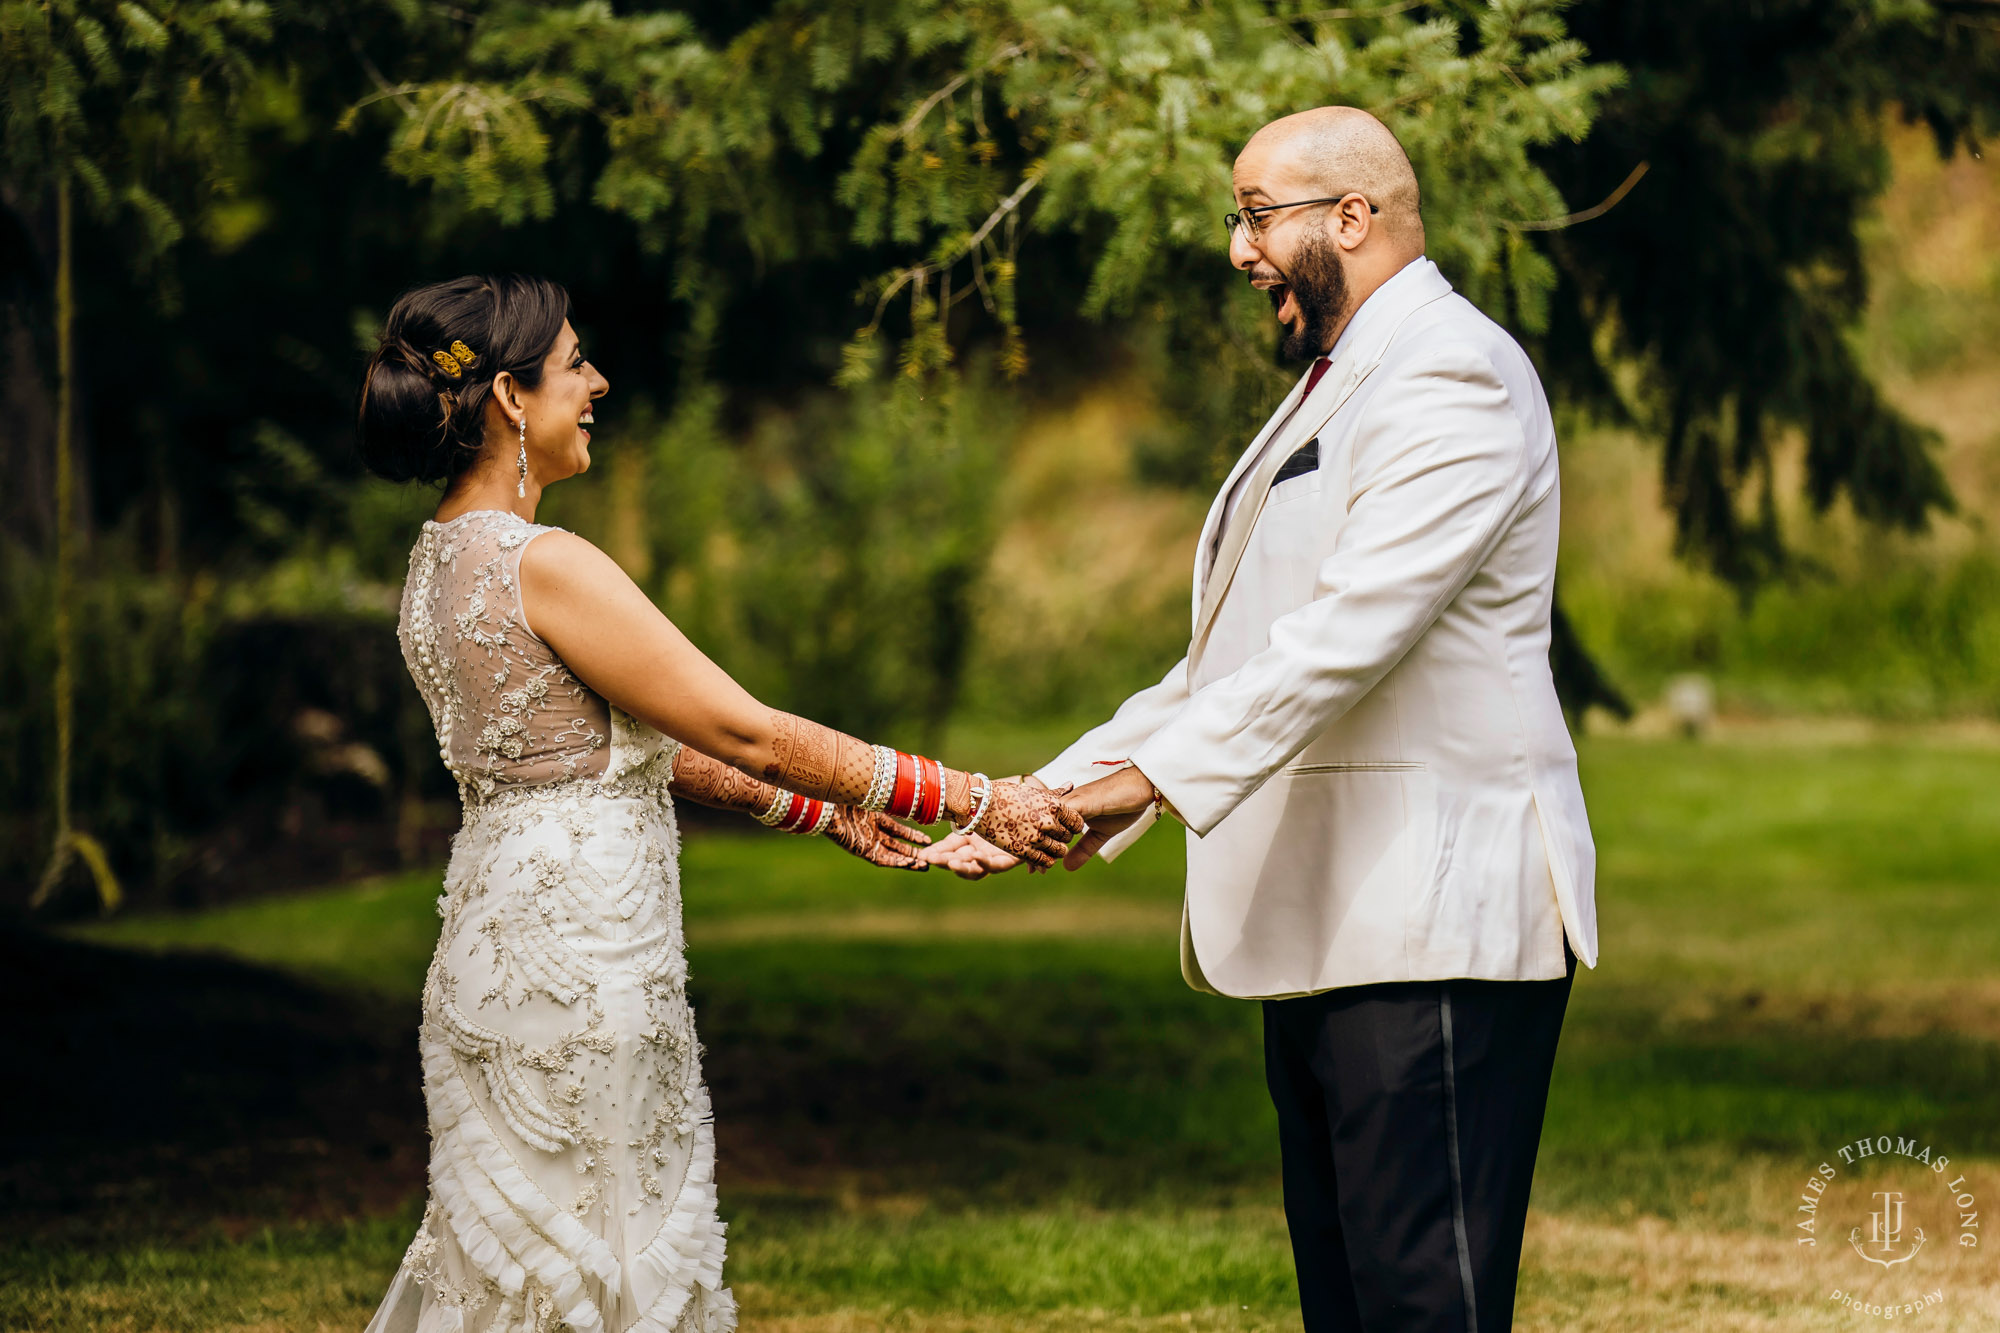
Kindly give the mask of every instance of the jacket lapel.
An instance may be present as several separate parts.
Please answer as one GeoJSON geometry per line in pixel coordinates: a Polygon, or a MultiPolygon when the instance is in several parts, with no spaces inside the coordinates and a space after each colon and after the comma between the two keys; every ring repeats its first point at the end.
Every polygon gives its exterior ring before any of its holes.
{"type": "Polygon", "coordinates": [[[1207,558],[1207,553],[1214,548],[1218,528],[1227,507],[1227,502],[1239,479],[1259,456],[1261,450],[1274,432],[1286,426],[1300,408],[1305,386],[1310,376],[1309,370],[1300,376],[1289,393],[1268,418],[1251,443],[1242,452],[1213,500],[1204,522],[1196,549],[1192,611],[1197,621],[1205,595],[1205,588],[1216,564],[1207,558]]]}
{"type": "Polygon", "coordinates": [[[1267,450],[1257,468],[1244,481],[1245,492],[1223,536],[1203,589],[1190,652],[1191,665],[1198,660],[1210,627],[1230,586],[1276,473],[1299,443],[1320,430],[1365,378],[1352,374],[1351,352],[1330,370],[1323,380],[1338,382],[1338,390],[1322,382],[1331,398],[1316,392],[1322,403],[1308,404],[1295,414],[1273,446],[1267,450]]]}
{"type": "MultiPolygon", "coordinates": [[[[1273,478],[1299,443],[1319,433],[1377,367],[1410,315],[1453,291],[1449,282],[1422,260],[1430,270],[1396,292],[1396,304],[1384,310],[1369,336],[1354,338],[1326,374],[1316,392],[1282,426],[1282,437],[1264,453],[1254,472],[1243,481],[1246,491],[1224,533],[1206,578],[1197,580],[1198,604],[1189,658],[1191,668],[1198,663],[1219,607],[1228,590],[1271,488],[1273,478]]],[[[1267,431],[1238,464],[1214,505],[1197,556],[1199,572],[1212,528],[1226,507],[1227,498],[1250,458],[1255,458],[1267,431]]]]}

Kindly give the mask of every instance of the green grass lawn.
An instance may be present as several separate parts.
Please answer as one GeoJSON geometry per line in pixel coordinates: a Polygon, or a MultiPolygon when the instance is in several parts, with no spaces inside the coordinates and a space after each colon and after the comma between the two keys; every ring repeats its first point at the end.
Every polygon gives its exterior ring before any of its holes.
{"type": "MultiPolygon", "coordinates": [[[[718,1111],[731,1272],[752,1328],[1287,1328],[1297,1326],[1253,1005],[1194,995],[1179,982],[1174,937],[1182,854],[1172,837],[1152,836],[1115,866],[973,883],[873,871],[818,843],[709,834],[689,838],[683,870],[694,989],[718,1111]]],[[[2000,1199],[2000,911],[2000,752],[1916,741],[1861,746],[1591,740],[1584,773],[1601,858],[1602,967],[1579,978],[1552,1095],[1522,1297],[1522,1327],[1844,1327],[1773,1276],[1787,1231],[1789,1184],[1841,1143],[1869,1133],[1921,1134],[1977,1168],[2000,1199]],[[1735,1238],[1726,1261],[1700,1258],[1716,1235],[1735,1238]]],[[[395,1261],[415,1213],[198,1233],[173,1244],[34,1236],[0,1251],[0,1329],[359,1328],[395,1261]]],[[[188,916],[113,920],[77,932],[119,946],[218,950],[405,1004],[419,986],[435,930],[436,875],[412,875],[188,916]]],[[[972,737],[995,772],[1022,765],[1045,738],[972,737]]],[[[1956,1272],[1965,1322],[1998,1298],[1990,1271],[1956,1272]]]]}

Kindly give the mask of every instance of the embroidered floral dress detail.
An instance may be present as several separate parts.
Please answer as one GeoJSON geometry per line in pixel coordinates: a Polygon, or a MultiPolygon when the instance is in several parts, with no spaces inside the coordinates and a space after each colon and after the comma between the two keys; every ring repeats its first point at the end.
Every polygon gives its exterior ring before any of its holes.
{"type": "Polygon", "coordinates": [[[723,1230],[716,1217],[713,1129],[686,985],[675,815],[667,791],[676,745],[592,693],[531,630],[519,599],[519,562],[526,545],[546,530],[506,512],[477,512],[426,526],[412,556],[398,633],[465,806],[439,906],[444,928],[424,988],[419,1042],[432,1144],[427,1212],[368,1333],[728,1333],[736,1310],[722,1279],[723,1230]]]}
{"type": "Polygon", "coordinates": [[[520,601],[519,564],[528,541],[549,530],[504,512],[476,511],[445,524],[427,523],[411,562],[399,630],[406,659],[433,717],[443,758],[459,780],[482,799],[506,788],[541,785],[561,778],[603,775],[608,761],[609,710],[605,701],[586,688],[529,628],[520,601]]]}

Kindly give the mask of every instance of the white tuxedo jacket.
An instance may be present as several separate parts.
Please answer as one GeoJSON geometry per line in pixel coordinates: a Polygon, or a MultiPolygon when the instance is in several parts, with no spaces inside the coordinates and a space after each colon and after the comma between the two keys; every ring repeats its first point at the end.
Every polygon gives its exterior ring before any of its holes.
{"type": "MultiPolygon", "coordinates": [[[[1195,560],[1193,632],[1188,656],[1038,772],[1051,785],[1088,781],[1128,758],[1154,782],[1189,827],[1181,965],[1190,985],[1219,994],[1270,999],[1374,982],[1457,978],[1550,979],[1565,975],[1564,936],[1581,962],[1595,967],[1594,854],[1571,741],[1553,687],[1548,652],[1558,529],[1558,473],[1554,428],[1539,378],[1520,347],[1420,258],[1379,289],[1357,311],[1326,374],[1308,396],[1303,377],[1245,453],[1212,505],[1195,560]],[[1287,460],[1316,439],[1318,467],[1272,486],[1287,460]],[[1227,499],[1240,480],[1246,487],[1221,533],[1227,499]]],[[[1153,822],[1150,813],[1104,848],[1114,858],[1153,822]]]]}

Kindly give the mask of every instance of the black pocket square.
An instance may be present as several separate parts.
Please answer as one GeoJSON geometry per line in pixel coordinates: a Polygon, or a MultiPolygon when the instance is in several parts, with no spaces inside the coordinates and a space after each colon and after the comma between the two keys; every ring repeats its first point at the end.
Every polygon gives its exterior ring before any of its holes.
{"type": "Polygon", "coordinates": [[[1319,465],[1319,440],[1315,437],[1286,459],[1272,482],[1273,487],[1286,481],[1317,472],[1319,465]]]}

